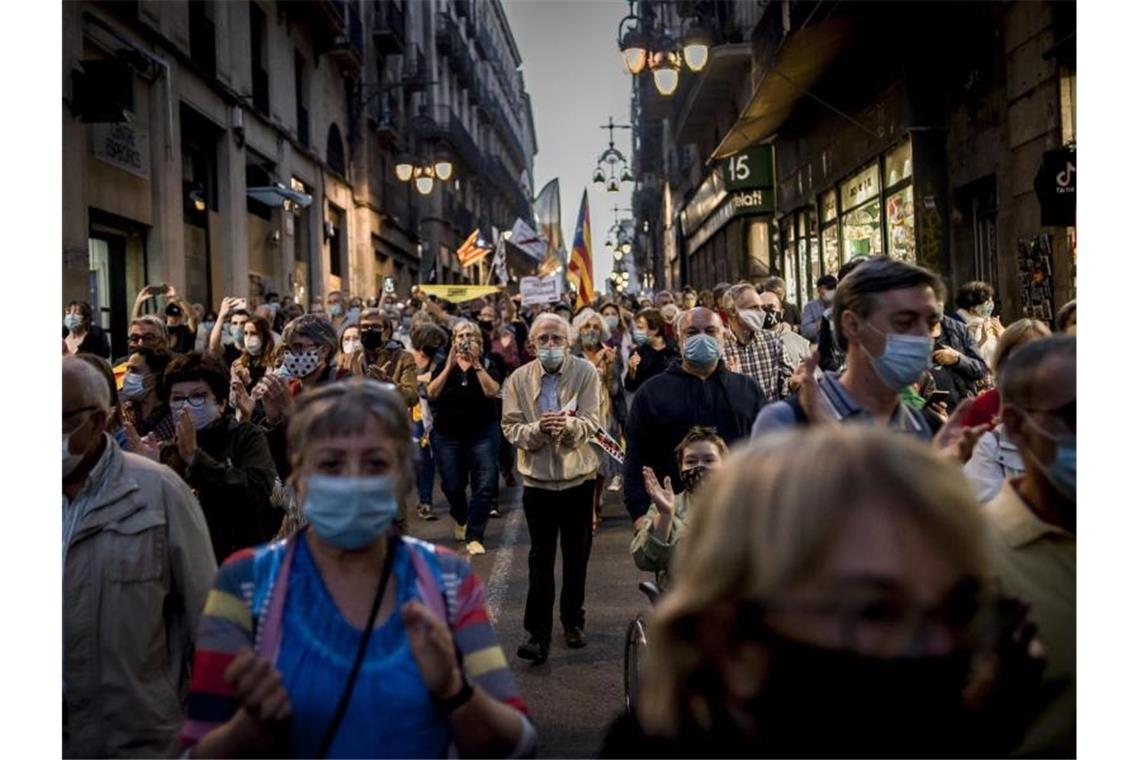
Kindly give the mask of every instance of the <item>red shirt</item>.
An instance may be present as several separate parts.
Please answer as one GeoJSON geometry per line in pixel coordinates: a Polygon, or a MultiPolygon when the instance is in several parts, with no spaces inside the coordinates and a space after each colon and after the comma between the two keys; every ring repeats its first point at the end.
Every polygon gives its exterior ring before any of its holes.
{"type": "Polygon", "coordinates": [[[992,426],[996,423],[1001,404],[1000,396],[996,388],[991,388],[978,395],[975,399],[973,405],[966,413],[963,420],[963,425],[969,427],[985,424],[992,426]]]}

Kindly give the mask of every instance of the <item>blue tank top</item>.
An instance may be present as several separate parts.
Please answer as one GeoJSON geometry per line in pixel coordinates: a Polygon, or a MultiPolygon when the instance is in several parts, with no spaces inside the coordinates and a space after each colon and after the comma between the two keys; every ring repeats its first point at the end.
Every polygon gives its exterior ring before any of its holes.
{"type": "MultiPolygon", "coordinates": [[[[343,721],[329,750],[329,757],[379,758],[398,757],[445,757],[450,741],[449,725],[437,710],[415,663],[398,608],[415,596],[415,572],[407,548],[398,542],[391,576],[397,592],[397,608],[373,633],[343,721]]],[[[305,540],[298,540],[282,622],[281,646],[277,663],[292,704],[291,753],[296,757],[315,757],[346,684],[362,633],[343,618],[321,577],[305,540]]]]}

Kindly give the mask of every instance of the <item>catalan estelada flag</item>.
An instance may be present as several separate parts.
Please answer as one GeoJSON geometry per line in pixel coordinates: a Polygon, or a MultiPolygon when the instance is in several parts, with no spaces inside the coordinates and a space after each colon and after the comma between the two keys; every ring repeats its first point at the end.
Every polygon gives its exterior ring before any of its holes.
{"type": "Polygon", "coordinates": [[[465,267],[473,264],[491,252],[490,248],[479,246],[480,231],[477,227],[456,251],[457,257],[461,266],[465,267]]]}
{"type": "Polygon", "coordinates": [[[592,280],[592,262],[588,204],[587,192],[584,190],[579,212],[568,270],[568,274],[576,280],[579,300],[579,305],[584,305],[593,301],[594,295],[592,280]]]}

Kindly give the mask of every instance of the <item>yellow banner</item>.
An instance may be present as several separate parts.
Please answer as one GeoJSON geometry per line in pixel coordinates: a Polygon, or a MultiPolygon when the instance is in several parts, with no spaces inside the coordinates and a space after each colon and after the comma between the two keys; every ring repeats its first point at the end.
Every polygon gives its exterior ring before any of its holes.
{"type": "Polygon", "coordinates": [[[427,295],[433,295],[439,298],[455,303],[459,303],[495,294],[499,292],[501,288],[497,286],[481,285],[436,285],[420,285],[419,289],[427,295]]]}

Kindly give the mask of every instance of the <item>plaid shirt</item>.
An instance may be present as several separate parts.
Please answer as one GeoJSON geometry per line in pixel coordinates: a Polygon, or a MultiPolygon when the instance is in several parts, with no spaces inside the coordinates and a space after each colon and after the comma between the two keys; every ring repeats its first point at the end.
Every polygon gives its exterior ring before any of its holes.
{"type": "Polygon", "coordinates": [[[730,370],[750,377],[758,383],[767,400],[782,399],[786,394],[787,381],[791,376],[793,369],[784,349],[782,341],[771,331],[763,330],[753,332],[751,339],[748,343],[741,343],[732,330],[728,328],[724,342],[726,365],[730,370]]]}

